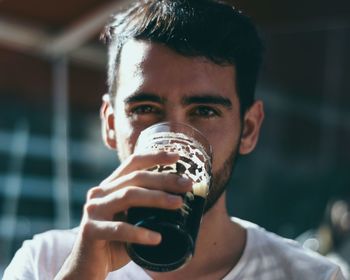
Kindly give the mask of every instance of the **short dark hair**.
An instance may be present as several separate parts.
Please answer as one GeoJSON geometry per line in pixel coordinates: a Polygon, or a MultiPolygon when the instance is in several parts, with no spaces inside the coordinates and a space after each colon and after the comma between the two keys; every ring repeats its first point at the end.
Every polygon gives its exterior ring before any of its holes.
{"type": "Polygon", "coordinates": [[[144,40],[162,44],[182,55],[190,57],[204,57],[219,65],[234,65],[237,73],[237,86],[241,115],[254,103],[255,87],[262,58],[263,46],[255,26],[249,18],[229,4],[212,0],[142,0],[136,2],[128,9],[114,16],[113,20],[105,28],[101,36],[109,44],[108,83],[109,94],[113,96],[116,91],[116,81],[121,49],[129,39],[144,40]]]}

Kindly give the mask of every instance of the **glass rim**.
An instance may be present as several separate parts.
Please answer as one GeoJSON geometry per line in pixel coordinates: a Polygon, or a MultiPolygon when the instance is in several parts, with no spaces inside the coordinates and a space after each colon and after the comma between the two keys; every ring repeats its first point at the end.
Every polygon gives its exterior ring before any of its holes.
{"type": "MultiPolygon", "coordinates": [[[[141,132],[138,137],[136,144],[136,147],[139,140],[141,137],[141,135],[145,135],[151,131],[152,129],[156,129],[158,127],[169,127],[169,131],[170,133],[172,127],[183,127],[191,130],[193,132],[189,135],[183,132],[186,136],[188,136],[192,138],[198,142],[204,147],[204,151],[206,152],[209,159],[210,159],[210,163],[212,160],[213,150],[211,145],[206,137],[201,131],[194,127],[188,124],[180,122],[172,122],[164,121],[166,122],[162,122],[154,124],[149,126],[143,130],[141,132]],[[200,140],[199,140],[195,138],[199,136],[200,140]]],[[[178,132],[181,133],[181,131],[178,132]]]]}

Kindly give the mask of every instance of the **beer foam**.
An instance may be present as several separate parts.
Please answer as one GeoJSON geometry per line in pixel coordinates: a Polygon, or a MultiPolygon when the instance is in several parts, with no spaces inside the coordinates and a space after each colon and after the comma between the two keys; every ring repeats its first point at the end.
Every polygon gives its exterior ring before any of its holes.
{"type": "Polygon", "coordinates": [[[207,153],[202,144],[195,139],[188,136],[182,133],[174,132],[159,132],[154,134],[150,137],[147,137],[137,144],[137,148],[146,151],[150,151],[159,150],[171,152],[176,152],[180,155],[180,159],[176,164],[165,166],[157,166],[154,171],[163,172],[176,173],[191,179],[196,183],[204,182],[207,186],[210,182],[211,173],[209,175],[210,169],[210,157],[207,153]]]}
{"type": "Polygon", "coordinates": [[[204,197],[202,198],[206,199],[209,189],[208,185],[204,182],[201,182],[193,184],[193,194],[199,196],[204,197]]]}

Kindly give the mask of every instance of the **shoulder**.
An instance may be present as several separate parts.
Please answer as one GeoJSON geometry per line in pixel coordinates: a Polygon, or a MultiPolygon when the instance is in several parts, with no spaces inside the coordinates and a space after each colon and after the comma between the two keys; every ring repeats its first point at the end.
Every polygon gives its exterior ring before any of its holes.
{"type": "Polygon", "coordinates": [[[24,241],[33,245],[49,246],[50,247],[54,246],[55,247],[60,246],[66,247],[72,245],[72,242],[73,244],[77,235],[78,229],[79,228],[73,228],[75,229],[61,230],[54,230],[46,231],[46,232],[34,235],[32,240],[24,241]]]}
{"type": "Polygon", "coordinates": [[[4,279],[50,279],[59,269],[70,252],[74,243],[77,233],[76,229],[70,230],[53,230],[34,235],[32,239],[24,241],[22,247],[17,251],[10,264],[5,270],[4,279]]]}
{"type": "Polygon", "coordinates": [[[75,240],[77,233],[76,229],[72,229],[70,230],[52,230],[42,233],[33,236],[33,239],[24,241],[22,248],[19,250],[25,250],[29,252],[33,258],[45,258],[45,261],[50,261],[50,260],[59,258],[63,255],[67,255],[71,250],[75,240]]]}
{"type": "MultiPolygon", "coordinates": [[[[331,262],[326,258],[314,252],[305,249],[301,246],[296,241],[279,236],[260,227],[252,223],[235,218],[233,220],[242,226],[247,229],[247,241],[245,254],[248,255],[250,260],[256,260],[251,262],[256,264],[254,268],[251,267],[252,270],[260,271],[259,273],[267,271],[273,274],[273,273],[284,276],[289,276],[285,279],[343,279],[338,266],[331,262]]],[[[279,278],[271,278],[275,279],[279,278]]]]}

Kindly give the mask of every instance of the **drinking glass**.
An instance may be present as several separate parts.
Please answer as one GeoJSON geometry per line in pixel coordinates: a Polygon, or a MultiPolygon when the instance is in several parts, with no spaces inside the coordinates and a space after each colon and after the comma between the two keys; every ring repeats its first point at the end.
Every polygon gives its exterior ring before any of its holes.
{"type": "Polygon", "coordinates": [[[128,222],[137,226],[147,228],[159,232],[162,236],[161,244],[155,245],[143,245],[132,243],[127,243],[127,251],[129,255],[134,262],[147,269],[155,271],[164,272],[174,270],[179,268],[188,262],[194,254],[196,240],[204,208],[207,195],[209,191],[211,180],[211,147],[203,134],[196,129],[186,124],[165,122],[154,125],[142,131],[137,141],[134,153],[141,153],[159,151],[175,152],[179,154],[179,159],[176,163],[169,165],[157,165],[149,169],[150,171],[174,174],[188,178],[193,181],[193,191],[182,194],[183,200],[183,206],[177,210],[168,210],[155,208],[137,207],[129,209],[127,214],[128,222]]]}

